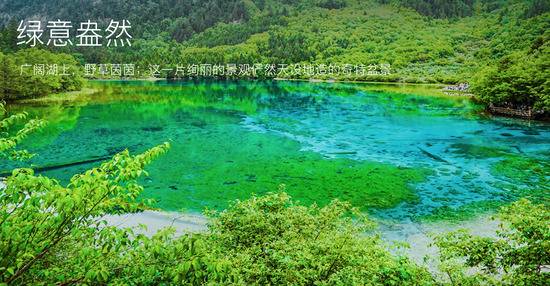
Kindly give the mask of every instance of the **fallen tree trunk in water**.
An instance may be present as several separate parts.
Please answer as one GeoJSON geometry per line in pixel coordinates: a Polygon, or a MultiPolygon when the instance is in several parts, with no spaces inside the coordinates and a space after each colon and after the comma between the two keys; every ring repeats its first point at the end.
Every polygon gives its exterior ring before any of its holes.
{"type": "Polygon", "coordinates": [[[327,154],[336,155],[350,155],[357,154],[357,152],[355,151],[339,151],[335,152],[331,152],[327,154]]]}
{"type": "MultiPolygon", "coordinates": [[[[103,155],[105,156],[100,156],[89,158],[83,160],[68,162],[57,164],[53,164],[35,167],[30,167],[36,172],[40,172],[52,170],[60,169],[68,167],[81,165],[85,164],[98,162],[103,161],[110,159],[114,155],[103,155]]],[[[9,171],[3,170],[5,171],[0,172],[0,177],[6,177],[11,175],[13,171],[9,171]]]]}
{"type": "Polygon", "coordinates": [[[449,164],[450,164],[450,162],[442,158],[441,157],[431,153],[428,151],[422,148],[417,146],[418,149],[423,153],[429,157],[435,160],[449,164]]]}

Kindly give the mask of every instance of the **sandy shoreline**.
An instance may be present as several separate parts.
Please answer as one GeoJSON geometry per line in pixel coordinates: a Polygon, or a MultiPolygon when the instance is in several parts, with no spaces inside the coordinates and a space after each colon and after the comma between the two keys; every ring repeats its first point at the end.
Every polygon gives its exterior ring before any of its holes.
{"type": "Polygon", "coordinates": [[[433,246],[433,236],[460,229],[467,229],[471,234],[484,237],[496,237],[501,221],[492,218],[491,214],[483,214],[471,219],[466,220],[459,223],[455,222],[442,221],[436,222],[409,222],[388,224],[380,223],[379,230],[383,239],[388,242],[392,241],[406,243],[409,247],[402,250],[404,254],[417,263],[425,265],[432,271],[437,271],[437,266],[434,260],[439,255],[437,247],[433,246]],[[428,261],[424,260],[427,256],[431,259],[428,261]]]}
{"type": "Polygon", "coordinates": [[[201,214],[154,211],[147,210],[139,213],[131,213],[119,215],[107,215],[102,218],[110,225],[120,227],[128,227],[137,228],[141,225],[146,225],[146,230],[139,229],[137,232],[151,236],[161,229],[170,226],[175,228],[177,234],[203,232],[207,230],[207,218],[201,214]]]}
{"type": "MultiPolygon", "coordinates": [[[[428,256],[433,258],[438,256],[438,251],[436,247],[431,245],[433,235],[441,234],[447,232],[463,228],[468,230],[475,235],[487,237],[496,237],[496,232],[499,227],[500,221],[492,218],[491,214],[484,214],[468,220],[463,221],[459,223],[453,222],[399,222],[377,221],[378,227],[376,230],[381,236],[383,240],[389,243],[395,242],[407,244],[410,247],[400,250],[400,251],[414,261],[420,264],[424,264],[432,270],[436,270],[436,265],[431,261],[426,262],[424,258],[428,256]]],[[[107,215],[101,218],[106,221],[108,225],[119,227],[131,227],[138,233],[144,234],[150,236],[154,235],[158,230],[170,226],[174,228],[177,234],[204,232],[208,229],[208,219],[203,215],[199,213],[190,213],[155,211],[149,210],[137,213],[131,213],[119,215],[107,215]]],[[[5,183],[0,179],[0,189],[5,188],[5,183]]]]}

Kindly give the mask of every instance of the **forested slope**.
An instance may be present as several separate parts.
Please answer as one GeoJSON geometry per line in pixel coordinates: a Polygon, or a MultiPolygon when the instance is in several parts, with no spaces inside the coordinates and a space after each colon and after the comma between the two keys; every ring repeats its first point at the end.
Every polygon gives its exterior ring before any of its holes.
{"type": "MultiPolygon", "coordinates": [[[[80,21],[89,19],[105,23],[112,19],[126,19],[132,22],[133,47],[119,48],[65,48],[58,51],[74,54],[81,62],[104,63],[134,63],[142,67],[154,64],[173,67],[178,64],[294,64],[336,64],[368,65],[391,64],[391,75],[342,75],[319,77],[350,80],[453,83],[470,82],[482,101],[499,105],[519,107],[532,106],[548,110],[548,76],[543,72],[548,63],[547,56],[550,21],[550,4],[545,0],[451,0],[374,0],[370,1],[344,0],[215,0],[201,1],[179,0],[147,1],[143,0],[121,1],[100,0],[94,1],[47,0],[40,3],[33,1],[3,1],[0,5],[0,23],[5,24],[0,43],[5,53],[22,48],[15,45],[17,22],[24,19],[58,19],[80,21]]],[[[310,76],[292,75],[297,78],[310,76]]]]}

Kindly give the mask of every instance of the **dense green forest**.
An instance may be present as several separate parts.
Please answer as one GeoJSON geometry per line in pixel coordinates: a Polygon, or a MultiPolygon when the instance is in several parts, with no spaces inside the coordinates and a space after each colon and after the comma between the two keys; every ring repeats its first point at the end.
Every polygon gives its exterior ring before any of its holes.
{"type": "Polygon", "coordinates": [[[77,65],[77,61],[70,55],[61,53],[53,53],[48,51],[35,49],[24,49],[14,53],[6,54],[0,53],[0,99],[11,100],[9,99],[43,96],[56,92],[80,90],[83,84],[82,71],[77,65]]]}
{"type": "MultiPolygon", "coordinates": [[[[174,68],[178,65],[203,64],[261,64],[371,65],[390,64],[390,75],[360,75],[356,74],[316,75],[321,79],[442,83],[469,82],[483,103],[520,108],[534,107],[540,111],[548,111],[548,75],[545,71],[548,66],[548,46],[550,19],[548,0],[509,1],[487,0],[450,1],[424,0],[388,0],[366,1],[342,0],[214,0],[206,1],[176,0],[154,1],[135,0],[131,1],[44,1],[39,4],[34,1],[4,1],[1,5],[0,23],[4,26],[0,39],[0,46],[5,54],[24,48],[16,45],[18,21],[31,18],[71,20],[76,23],[89,19],[105,24],[111,19],[128,19],[132,24],[133,47],[91,47],[55,48],[55,52],[71,53],[79,63],[133,63],[144,70],[151,65],[174,68]]],[[[303,74],[281,74],[279,70],[273,76],[260,72],[252,77],[310,78],[303,74]]],[[[174,72],[165,71],[159,76],[174,77],[174,72]]]]}

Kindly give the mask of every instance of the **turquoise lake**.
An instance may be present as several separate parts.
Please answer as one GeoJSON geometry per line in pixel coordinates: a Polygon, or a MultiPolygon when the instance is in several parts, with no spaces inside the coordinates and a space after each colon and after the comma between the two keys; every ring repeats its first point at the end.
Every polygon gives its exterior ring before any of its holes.
{"type": "Polygon", "coordinates": [[[142,180],[145,190],[143,197],[156,199],[156,207],[166,210],[202,211],[205,207],[223,209],[233,200],[283,189],[303,203],[325,204],[334,199],[345,200],[382,218],[404,219],[425,217],[438,213],[470,208],[480,208],[524,197],[548,199],[550,187],[550,123],[485,116],[479,107],[465,98],[445,97],[434,87],[402,85],[273,81],[127,81],[89,82],[89,88],[95,90],[79,97],[71,96],[24,102],[10,105],[10,112],[26,110],[32,117],[45,118],[49,123],[45,129],[29,138],[20,146],[38,154],[28,162],[19,163],[1,162],[0,168],[4,173],[14,167],[34,166],[39,172],[66,182],[74,174],[90,168],[127,147],[134,154],[166,141],[171,142],[171,150],[147,168],[150,175],[142,180]]]}

